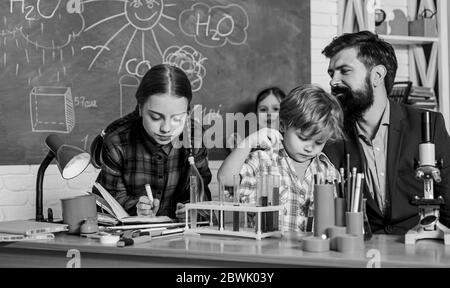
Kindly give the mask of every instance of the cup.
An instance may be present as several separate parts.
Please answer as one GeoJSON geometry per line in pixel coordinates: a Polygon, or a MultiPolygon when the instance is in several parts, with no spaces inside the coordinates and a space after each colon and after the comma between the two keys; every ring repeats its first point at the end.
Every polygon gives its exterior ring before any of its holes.
{"type": "Polygon", "coordinates": [[[314,190],[313,194],[314,200],[314,236],[319,237],[325,234],[326,236],[326,229],[335,225],[335,220],[334,194],[334,185],[325,184],[323,185],[314,185],[314,190]]]}
{"type": "Polygon", "coordinates": [[[345,253],[349,253],[359,251],[364,249],[364,242],[362,234],[358,236],[354,235],[345,234],[336,237],[337,249],[337,251],[345,253]]]}
{"type": "Polygon", "coordinates": [[[346,204],[346,200],[343,198],[335,198],[335,225],[338,226],[345,226],[345,220],[346,204]]]}
{"type": "Polygon", "coordinates": [[[334,227],[329,227],[327,230],[327,235],[330,240],[330,249],[333,250],[337,250],[337,237],[345,234],[346,232],[346,227],[340,226],[332,226],[334,227]]]}
{"type": "Polygon", "coordinates": [[[363,236],[363,227],[364,221],[362,212],[346,212],[346,220],[347,234],[359,236],[363,236]]]}
{"type": "Polygon", "coordinates": [[[68,224],[69,226],[68,234],[80,234],[80,228],[85,219],[92,218],[97,218],[96,204],[94,195],[83,195],[81,196],[73,197],[71,198],[61,199],[62,207],[63,223],[68,224]]]}
{"type": "Polygon", "coordinates": [[[316,237],[311,236],[303,238],[303,250],[309,252],[325,252],[330,250],[330,239],[328,238],[316,237]]]}

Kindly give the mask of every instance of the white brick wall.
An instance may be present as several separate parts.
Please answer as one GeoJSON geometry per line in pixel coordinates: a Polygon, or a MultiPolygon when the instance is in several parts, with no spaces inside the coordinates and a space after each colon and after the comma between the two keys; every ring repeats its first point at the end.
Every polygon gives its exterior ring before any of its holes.
{"type": "Polygon", "coordinates": [[[337,0],[311,0],[311,82],[319,85],[323,88],[329,91],[329,77],[327,73],[328,61],[321,53],[322,49],[338,34],[337,15],[337,0]]]}
{"type": "MultiPolygon", "coordinates": [[[[35,218],[35,185],[38,165],[13,166],[0,166],[0,221],[5,220],[35,218]]],[[[329,78],[327,74],[328,60],[321,54],[321,50],[337,35],[337,0],[311,0],[311,82],[318,84],[329,91],[329,78]]],[[[60,199],[80,195],[91,189],[93,183],[99,171],[91,166],[78,177],[71,180],[64,180],[60,175],[56,165],[50,165],[46,171],[44,181],[44,215],[47,215],[47,208],[52,208],[56,218],[61,217],[60,199]]],[[[405,48],[401,48],[396,52],[400,63],[398,74],[398,80],[408,80],[408,55],[405,48]]],[[[392,9],[403,9],[406,13],[406,6],[407,0],[382,1],[383,8],[387,13],[387,21],[392,20],[392,9]]],[[[214,177],[210,187],[215,198],[218,190],[216,177],[220,162],[210,161],[210,167],[214,177]]]]}
{"type": "MultiPolygon", "coordinates": [[[[0,166],[0,220],[25,219],[34,218],[35,214],[36,180],[39,165],[32,165],[16,166],[0,166]]],[[[50,165],[47,169],[45,173],[43,188],[44,208],[44,214],[47,215],[47,208],[52,208],[54,212],[54,217],[61,218],[60,198],[61,199],[83,194],[83,192],[89,190],[98,173],[92,166],[85,170],[81,175],[74,179],[70,180],[63,180],[56,165],[50,165]]]]}
{"type": "MultiPolygon", "coordinates": [[[[26,165],[22,166],[0,166],[0,221],[19,219],[31,219],[35,217],[36,177],[39,165],[26,165]]],[[[81,174],[77,177],[70,180],[64,180],[55,164],[49,166],[45,173],[43,187],[44,216],[47,217],[47,209],[52,208],[55,218],[61,218],[62,216],[60,199],[62,199],[84,194],[85,191],[90,191],[99,171],[92,166],[90,166],[81,174]]],[[[221,163],[220,161],[210,161],[210,168],[213,175],[213,179],[210,188],[213,192],[218,190],[217,177],[217,171],[221,163]]]]}
{"type": "MultiPolygon", "coordinates": [[[[321,53],[322,49],[327,45],[338,32],[337,18],[337,0],[311,0],[311,82],[319,85],[329,91],[329,83],[330,79],[327,73],[328,61],[321,53]]],[[[395,46],[399,67],[397,73],[397,80],[402,81],[409,80],[408,49],[404,46],[395,46]]],[[[381,0],[382,9],[387,13],[386,21],[391,21],[394,17],[393,9],[401,9],[407,16],[407,0],[381,0]]],[[[388,34],[391,32],[388,26],[388,34]]]]}

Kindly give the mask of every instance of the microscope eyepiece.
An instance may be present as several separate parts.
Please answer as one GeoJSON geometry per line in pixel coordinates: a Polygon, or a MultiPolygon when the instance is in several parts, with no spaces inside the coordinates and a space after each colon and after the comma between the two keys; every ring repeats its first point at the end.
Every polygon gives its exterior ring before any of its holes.
{"type": "Polygon", "coordinates": [[[422,143],[426,143],[431,142],[430,126],[430,115],[429,111],[426,111],[422,113],[422,143]]]}

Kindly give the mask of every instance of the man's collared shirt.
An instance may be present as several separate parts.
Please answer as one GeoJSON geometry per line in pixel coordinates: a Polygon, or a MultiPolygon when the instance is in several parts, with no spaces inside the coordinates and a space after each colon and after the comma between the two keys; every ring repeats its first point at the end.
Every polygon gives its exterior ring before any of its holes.
{"type": "Polygon", "coordinates": [[[239,192],[241,202],[252,203],[256,203],[256,193],[258,176],[267,175],[276,175],[280,176],[280,205],[284,205],[279,222],[282,231],[306,231],[308,218],[313,216],[313,202],[314,174],[321,173],[330,177],[330,180],[338,179],[339,175],[333,165],[325,154],[321,153],[312,159],[305,172],[303,181],[300,181],[294,168],[292,161],[284,149],[277,150],[279,151],[263,150],[257,150],[250,153],[240,171],[241,181],[239,192]]]}
{"type": "Polygon", "coordinates": [[[389,200],[386,196],[386,173],[387,165],[386,167],[388,137],[388,133],[390,122],[390,105],[388,100],[381,119],[379,127],[372,140],[364,132],[356,121],[356,130],[358,135],[358,139],[362,147],[364,153],[365,163],[364,168],[365,166],[364,176],[371,195],[378,205],[384,216],[389,206],[389,200]]]}

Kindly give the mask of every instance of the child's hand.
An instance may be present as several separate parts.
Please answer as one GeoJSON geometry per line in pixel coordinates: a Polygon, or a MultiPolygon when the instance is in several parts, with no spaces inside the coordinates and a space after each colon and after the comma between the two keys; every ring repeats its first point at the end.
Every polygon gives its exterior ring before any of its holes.
{"type": "Polygon", "coordinates": [[[137,215],[140,216],[155,216],[159,208],[160,203],[159,199],[154,199],[152,203],[147,196],[140,196],[139,201],[136,205],[137,211],[137,215]]]}
{"type": "Polygon", "coordinates": [[[186,211],[185,204],[181,203],[177,203],[176,206],[176,212],[175,210],[176,218],[180,221],[185,221],[186,217],[186,211]]]}
{"type": "Polygon", "coordinates": [[[265,127],[253,133],[246,138],[239,146],[241,148],[255,148],[259,147],[265,149],[273,147],[280,143],[283,138],[279,131],[271,128],[265,127]]]}

